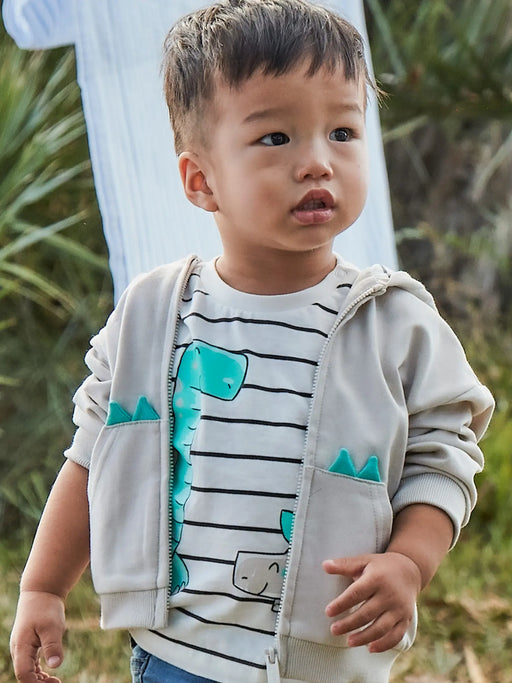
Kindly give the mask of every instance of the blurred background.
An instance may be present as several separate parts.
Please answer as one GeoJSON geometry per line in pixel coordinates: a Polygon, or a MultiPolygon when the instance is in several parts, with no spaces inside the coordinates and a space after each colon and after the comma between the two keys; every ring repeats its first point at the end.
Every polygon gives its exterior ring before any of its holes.
{"type": "MultiPolygon", "coordinates": [[[[512,4],[506,0],[364,0],[375,74],[386,95],[381,114],[400,266],[423,281],[432,292],[440,310],[458,334],[478,375],[491,389],[497,401],[497,411],[483,445],[487,466],[478,478],[479,502],[470,524],[420,602],[420,633],[414,648],[397,662],[393,680],[408,683],[512,683],[512,664],[512,366],[512,4]]],[[[90,338],[102,324],[112,307],[112,286],[93,184],[72,48],[33,53],[19,50],[0,26],[0,574],[4,580],[0,600],[0,683],[14,680],[8,654],[8,639],[16,601],[19,577],[44,501],[73,433],[71,395],[87,372],[82,359],[90,338]]],[[[128,682],[126,659],[129,649],[125,634],[98,632],[96,599],[86,577],[70,596],[67,658],[60,675],[66,683],[128,682]]]]}

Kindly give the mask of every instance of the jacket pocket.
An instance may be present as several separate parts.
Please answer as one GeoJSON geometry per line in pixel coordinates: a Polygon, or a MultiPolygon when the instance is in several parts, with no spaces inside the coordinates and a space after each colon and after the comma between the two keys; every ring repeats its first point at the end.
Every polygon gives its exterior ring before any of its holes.
{"type": "Polygon", "coordinates": [[[99,436],[92,455],[88,488],[91,536],[91,569],[96,592],[101,593],[146,590],[159,587],[157,576],[161,551],[166,552],[167,539],[161,539],[161,507],[168,502],[162,498],[166,495],[167,478],[162,470],[166,460],[161,457],[161,420],[149,420],[123,423],[104,427],[99,436]]]}
{"type": "Polygon", "coordinates": [[[385,484],[305,466],[303,477],[303,483],[297,509],[292,539],[291,554],[281,619],[282,635],[335,647],[346,647],[346,637],[332,636],[329,629],[331,621],[324,613],[326,605],[346,589],[350,582],[348,578],[325,574],[321,565],[324,560],[370,553],[382,552],[388,544],[392,526],[392,510],[385,484]]]}

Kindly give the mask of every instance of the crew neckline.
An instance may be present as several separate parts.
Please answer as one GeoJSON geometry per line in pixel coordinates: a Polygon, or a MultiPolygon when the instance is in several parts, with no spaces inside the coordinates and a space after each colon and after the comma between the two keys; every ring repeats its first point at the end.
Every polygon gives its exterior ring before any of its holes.
{"type": "Polygon", "coordinates": [[[215,264],[217,257],[203,264],[200,275],[206,291],[220,303],[226,306],[252,312],[272,312],[296,309],[320,302],[335,292],[340,272],[346,272],[340,262],[340,258],[336,254],[336,265],[319,283],[308,288],[287,294],[265,295],[252,294],[235,289],[222,280],[216,269],[215,264]]]}

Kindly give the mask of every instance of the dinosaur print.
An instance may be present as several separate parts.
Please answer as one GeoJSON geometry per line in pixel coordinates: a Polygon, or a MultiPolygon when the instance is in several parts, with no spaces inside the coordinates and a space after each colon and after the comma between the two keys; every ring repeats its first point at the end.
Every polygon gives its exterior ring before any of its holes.
{"type": "MultiPolygon", "coordinates": [[[[272,611],[278,612],[279,610],[283,579],[285,575],[289,546],[284,553],[257,553],[246,551],[239,551],[235,559],[233,575],[233,585],[243,592],[272,599],[272,611]]],[[[292,511],[282,510],[280,518],[281,532],[289,545],[291,541],[294,515],[292,511]]]]}
{"type": "Polygon", "coordinates": [[[185,350],[180,360],[172,403],[174,419],[174,436],[173,441],[174,463],[173,488],[171,497],[172,513],[172,540],[171,547],[172,569],[172,578],[171,593],[176,593],[187,586],[189,578],[188,569],[177,551],[180,543],[185,515],[185,507],[190,495],[192,483],[192,473],[191,450],[195,432],[201,418],[201,395],[205,394],[226,401],[231,401],[236,397],[242,386],[247,370],[248,361],[244,354],[228,351],[195,339],[185,350]]]}

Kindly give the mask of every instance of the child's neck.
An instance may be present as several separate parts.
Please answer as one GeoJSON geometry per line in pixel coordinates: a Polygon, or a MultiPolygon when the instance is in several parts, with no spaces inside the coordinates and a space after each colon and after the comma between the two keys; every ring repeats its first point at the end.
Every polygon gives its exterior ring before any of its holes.
{"type": "Polygon", "coordinates": [[[327,254],[287,254],[278,258],[254,259],[237,259],[231,258],[224,254],[216,260],[216,270],[223,281],[233,288],[246,293],[262,295],[275,295],[291,293],[312,287],[322,281],[334,268],[336,264],[336,258],[332,251],[327,254]]]}

